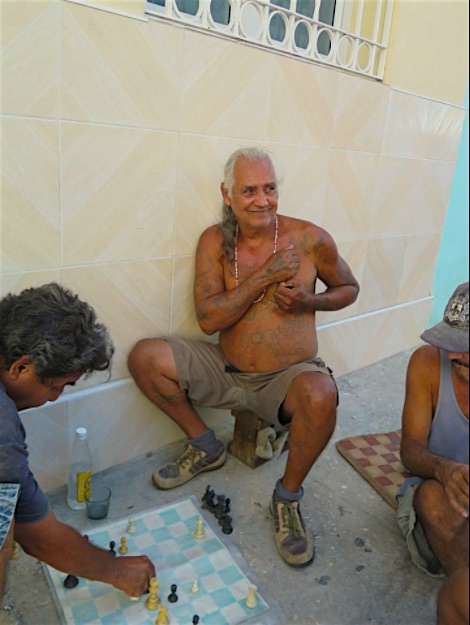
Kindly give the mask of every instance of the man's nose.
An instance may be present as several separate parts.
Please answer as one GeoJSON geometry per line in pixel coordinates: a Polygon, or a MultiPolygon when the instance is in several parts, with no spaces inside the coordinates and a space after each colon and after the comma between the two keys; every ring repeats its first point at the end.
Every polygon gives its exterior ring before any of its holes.
{"type": "Polygon", "coordinates": [[[268,197],[264,189],[259,189],[256,195],[255,201],[257,205],[266,206],[268,203],[268,197]]]}

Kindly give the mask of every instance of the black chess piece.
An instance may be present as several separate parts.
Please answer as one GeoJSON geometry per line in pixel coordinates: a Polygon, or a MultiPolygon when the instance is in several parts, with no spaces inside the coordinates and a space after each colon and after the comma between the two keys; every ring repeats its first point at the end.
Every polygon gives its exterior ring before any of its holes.
{"type": "Polygon", "coordinates": [[[225,501],[224,513],[227,514],[229,514],[231,510],[230,506],[231,502],[230,498],[226,498],[225,501]]]}
{"type": "Polygon", "coordinates": [[[223,533],[228,535],[232,533],[233,533],[232,520],[227,514],[227,517],[222,526],[222,531],[223,533]]]}
{"type": "Polygon", "coordinates": [[[67,576],[64,580],[63,584],[65,588],[69,589],[73,589],[74,588],[78,585],[79,581],[78,577],[71,575],[67,575],[67,576]]]}
{"type": "Polygon", "coordinates": [[[211,489],[210,485],[208,485],[202,498],[202,504],[206,504],[209,500],[211,491],[211,489]]]}
{"type": "Polygon", "coordinates": [[[109,546],[109,553],[110,551],[111,555],[116,556],[116,553],[115,548],[116,544],[115,541],[110,541],[109,546]]]}
{"type": "Polygon", "coordinates": [[[198,625],[200,620],[199,616],[198,615],[194,615],[192,620],[192,624],[194,625],[198,625]]]}
{"type": "Polygon", "coordinates": [[[219,525],[222,527],[227,524],[232,523],[232,518],[231,516],[227,514],[223,514],[219,520],[219,525]]]}
{"type": "Polygon", "coordinates": [[[177,585],[176,584],[172,584],[174,585],[171,585],[171,593],[168,597],[168,601],[171,603],[175,603],[178,601],[178,597],[176,593],[177,589],[177,585]]]}
{"type": "Polygon", "coordinates": [[[217,503],[215,507],[214,513],[215,517],[219,520],[223,515],[224,514],[225,502],[225,496],[223,495],[218,495],[217,498],[217,503]]]}

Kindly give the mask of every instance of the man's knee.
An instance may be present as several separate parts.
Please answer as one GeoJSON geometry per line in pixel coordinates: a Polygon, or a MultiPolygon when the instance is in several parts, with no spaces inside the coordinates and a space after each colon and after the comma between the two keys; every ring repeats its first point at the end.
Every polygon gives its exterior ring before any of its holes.
{"type": "Polygon", "coordinates": [[[433,527],[440,526],[451,508],[447,496],[443,487],[437,480],[429,479],[423,482],[419,487],[416,492],[414,500],[414,506],[419,517],[424,523],[433,527]]]}
{"type": "Polygon", "coordinates": [[[467,567],[457,572],[446,581],[439,592],[437,608],[437,625],[468,625],[469,621],[469,571],[467,567]]]}
{"type": "Polygon", "coordinates": [[[294,406],[294,411],[300,411],[305,414],[310,415],[315,419],[322,418],[329,421],[335,421],[336,416],[337,394],[337,389],[334,381],[330,376],[320,373],[304,373],[296,378],[291,386],[290,393],[294,406]]]}
{"type": "Polygon", "coordinates": [[[166,340],[162,339],[142,339],[135,344],[128,356],[128,369],[133,377],[137,378],[141,375],[148,375],[149,371],[156,368],[160,365],[164,366],[168,357],[168,352],[172,353],[170,347],[166,340]]]}

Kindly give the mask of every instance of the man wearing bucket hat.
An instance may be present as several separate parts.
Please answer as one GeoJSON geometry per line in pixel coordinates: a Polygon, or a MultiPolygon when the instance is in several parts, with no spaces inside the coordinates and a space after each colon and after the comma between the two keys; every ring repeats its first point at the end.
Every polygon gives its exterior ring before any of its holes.
{"type": "MultiPolygon", "coordinates": [[[[463,573],[468,581],[469,438],[469,282],[458,286],[447,304],[442,321],[424,332],[421,337],[427,344],[414,352],[409,363],[402,423],[401,459],[406,469],[415,476],[406,480],[398,493],[398,522],[406,538],[410,555],[417,566],[433,576],[459,576],[463,573]]],[[[468,623],[468,600],[459,621],[455,615],[450,621],[444,616],[446,605],[440,607],[439,625],[459,625],[468,623]]]]}

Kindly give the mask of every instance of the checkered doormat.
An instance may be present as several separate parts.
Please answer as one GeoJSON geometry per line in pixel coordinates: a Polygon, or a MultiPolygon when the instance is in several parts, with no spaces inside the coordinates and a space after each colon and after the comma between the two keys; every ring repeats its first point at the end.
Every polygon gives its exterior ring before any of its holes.
{"type": "Polygon", "coordinates": [[[371,485],[393,508],[397,509],[396,494],[398,489],[406,478],[412,477],[404,468],[401,462],[399,453],[401,437],[401,430],[393,432],[355,436],[338,441],[335,446],[339,452],[371,485]]]}

